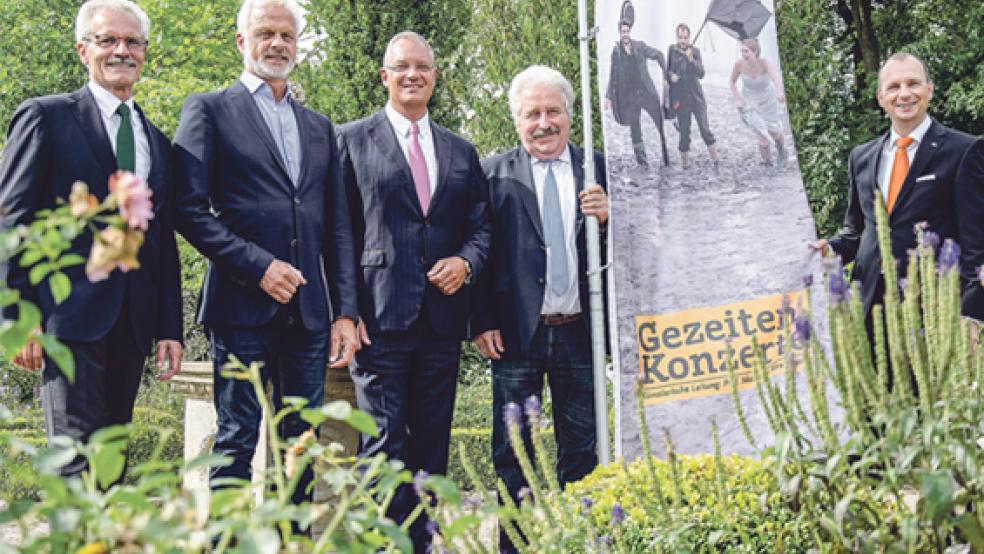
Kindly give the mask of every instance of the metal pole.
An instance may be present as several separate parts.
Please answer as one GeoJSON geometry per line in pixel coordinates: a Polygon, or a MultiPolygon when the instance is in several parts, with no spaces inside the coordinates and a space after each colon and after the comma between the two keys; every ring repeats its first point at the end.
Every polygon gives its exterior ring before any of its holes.
{"type": "MultiPolygon", "coordinates": [[[[599,223],[596,217],[589,217],[585,220],[588,261],[589,297],[592,349],[592,362],[594,382],[594,400],[596,427],[596,446],[599,463],[603,465],[610,463],[606,372],[605,363],[605,339],[604,326],[605,318],[600,257],[599,223]]],[[[584,136],[584,171],[585,187],[596,185],[593,153],[591,79],[589,50],[591,36],[588,25],[587,0],[578,0],[581,75],[581,89],[584,136]]]]}

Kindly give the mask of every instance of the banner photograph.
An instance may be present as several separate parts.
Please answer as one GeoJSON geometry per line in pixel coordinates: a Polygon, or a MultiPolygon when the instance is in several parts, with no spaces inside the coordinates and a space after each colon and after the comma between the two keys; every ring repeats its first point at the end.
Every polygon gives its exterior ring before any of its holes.
{"type": "Polygon", "coordinates": [[[680,453],[711,452],[710,425],[716,420],[724,452],[755,453],[742,434],[734,410],[726,365],[729,358],[737,369],[744,414],[760,444],[771,442],[771,434],[752,385],[753,339],[764,352],[768,374],[779,381],[785,372],[781,309],[824,313],[819,284],[810,296],[808,283],[821,283],[821,261],[807,246],[817,237],[799,169],[784,96],[772,0],[682,0],[655,3],[626,0],[602,0],[597,3],[599,88],[612,212],[611,221],[620,396],[618,434],[623,455],[631,458],[641,453],[635,406],[637,386],[641,386],[655,452],[663,453],[662,429],[668,428],[680,453]]]}

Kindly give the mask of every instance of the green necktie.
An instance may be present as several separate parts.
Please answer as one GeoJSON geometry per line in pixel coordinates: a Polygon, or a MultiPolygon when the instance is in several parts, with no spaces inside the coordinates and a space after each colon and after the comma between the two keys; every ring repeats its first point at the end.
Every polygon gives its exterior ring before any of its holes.
{"type": "Polygon", "coordinates": [[[121,120],[116,139],[116,156],[118,169],[131,172],[135,171],[135,150],[133,130],[130,115],[130,109],[125,103],[121,103],[116,111],[121,116],[121,120]]]}

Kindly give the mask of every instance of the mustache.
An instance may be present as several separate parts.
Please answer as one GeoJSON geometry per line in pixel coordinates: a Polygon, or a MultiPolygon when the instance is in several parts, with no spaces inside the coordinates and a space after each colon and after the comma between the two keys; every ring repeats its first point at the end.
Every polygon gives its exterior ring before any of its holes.
{"type": "Polygon", "coordinates": [[[545,128],[539,127],[531,133],[531,137],[535,139],[550,136],[556,135],[560,133],[559,127],[555,125],[551,125],[545,128]]]}
{"type": "Polygon", "coordinates": [[[105,65],[110,67],[121,66],[133,68],[137,65],[135,61],[129,56],[120,56],[116,55],[108,59],[105,65]]]}

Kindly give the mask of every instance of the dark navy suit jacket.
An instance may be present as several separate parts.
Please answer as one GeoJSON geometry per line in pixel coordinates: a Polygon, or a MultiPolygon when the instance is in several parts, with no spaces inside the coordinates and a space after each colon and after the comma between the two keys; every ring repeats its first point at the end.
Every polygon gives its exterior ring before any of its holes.
{"type": "MultiPolygon", "coordinates": [[[[144,353],[150,353],[152,339],[182,340],[180,269],[172,222],[173,195],[170,184],[170,144],[167,138],[145,118],[138,106],[137,111],[144,125],[152,158],[148,183],[153,193],[154,214],[138,256],[141,267],[125,274],[114,270],[106,280],[96,283],[87,280],[82,264],[66,269],[72,285],[71,296],[61,305],[55,304],[46,280],[36,286],[30,286],[26,270],[20,268],[16,258],[0,264],[0,277],[42,310],[44,331],[64,340],[95,341],[106,335],[125,308],[129,311],[137,347],[144,353]]],[[[17,109],[10,124],[7,142],[0,160],[0,229],[5,230],[33,221],[35,211],[55,207],[57,198],[68,200],[73,182],[82,180],[101,201],[108,193],[108,178],[117,171],[116,159],[94,97],[87,86],[72,93],[29,99],[17,109]]],[[[87,257],[92,244],[92,234],[85,233],[71,245],[71,252],[87,257]]],[[[16,309],[4,309],[4,318],[16,317],[16,309]]]]}
{"type": "MultiPolygon", "coordinates": [[[[483,167],[489,179],[493,228],[493,240],[490,261],[480,279],[480,289],[471,331],[474,336],[491,329],[500,329],[505,347],[504,358],[511,359],[526,353],[537,327],[545,293],[546,251],[542,223],[528,152],[521,146],[505,153],[483,160],[483,167]]],[[[579,300],[583,315],[589,316],[586,239],[583,214],[578,208],[575,221],[578,264],[579,300]]],[[[584,189],[583,150],[570,145],[571,158],[577,193],[584,189]]],[[[606,183],[604,161],[600,154],[594,153],[595,181],[604,187],[606,183]]],[[[588,325],[588,316],[582,319],[588,325]]]]}
{"type": "Polygon", "coordinates": [[[408,164],[385,112],[381,110],[374,115],[340,126],[338,134],[343,175],[350,203],[359,269],[358,282],[359,311],[370,333],[408,330],[425,306],[435,332],[450,337],[464,339],[474,286],[466,285],[452,295],[445,295],[427,281],[426,274],[438,259],[459,255],[471,264],[473,275],[477,275],[485,265],[490,239],[486,180],[472,144],[431,121],[438,171],[438,180],[427,215],[422,212],[408,164]]]}
{"type": "MultiPolygon", "coordinates": [[[[899,263],[899,278],[905,277],[909,249],[916,248],[917,235],[914,230],[915,223],[926,222],[931,230],[942,237],[955,239],[961,248],[962,311],[964,315],[984,320],[984,291],[975,275],[976,271],[984,262],[984,140],[947,128],[933,121],[917,151],[889,219],[893,256],[899,263]]],[[[882,302],[881,261],[876,231],[874,204],[875,194],[881,194],[878,188],[878,174],[882,151],[889,134],[854,148],[850,157],[848,206],[843,228],[838,235],[830,240],[831,247],[847,262],[856,261],[851,278],[861,281],[865,313],[869,312],[873,304],[882,302]]]]}
{"type": "Polygon", "coordinates": [[[200,323],[258,327],[270,321],[280,305],[258,286],[263,275],[274,258],[290,263],[302,272],[308,283],[299,287],[296,297],[305,329],[326,330],[335,318],[342,316],[357,318],[351,230],[344,189],[341,185],[333,126],[327,117],[292,103],[299,131],[302,156],[297,186],[292,182],[272,136],[247,88],[238,80],[224,91],[190,96],[186,101],[174,142],[175,183],[177,192],[177,230],[211,262],[204,283],[198,318],[200,323]]]}

